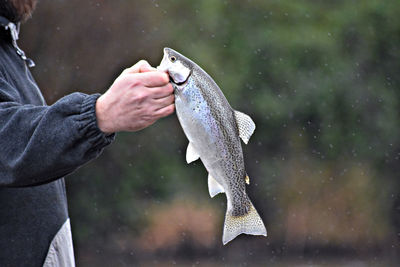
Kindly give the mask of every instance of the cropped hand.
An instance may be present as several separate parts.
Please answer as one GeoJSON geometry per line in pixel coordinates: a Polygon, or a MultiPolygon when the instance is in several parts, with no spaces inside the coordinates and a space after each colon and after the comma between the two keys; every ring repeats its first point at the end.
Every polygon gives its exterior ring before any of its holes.
{"type": "Polygon", "coordinates": [[[152,67],[146,61],[142,60],[133,66],[123,71],[108,90],[102,96],[98,98],[96,105],[96,112],[98,127],[105,133],[111,133],[121,131],[138,131],[152,124],[157,120],[174,112],[174,102],[173,87],[169,82],[169,78],[167,74],[152,67]]]}

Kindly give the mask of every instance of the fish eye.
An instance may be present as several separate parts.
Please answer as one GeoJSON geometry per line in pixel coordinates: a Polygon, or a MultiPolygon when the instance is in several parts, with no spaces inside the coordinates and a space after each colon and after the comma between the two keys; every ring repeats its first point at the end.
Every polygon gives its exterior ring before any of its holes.
{"type": "Polygon", "coordinates": [[[171,62],[175,62],[177,60],[175,56],[171,56],[170,58],[171,62]]]}

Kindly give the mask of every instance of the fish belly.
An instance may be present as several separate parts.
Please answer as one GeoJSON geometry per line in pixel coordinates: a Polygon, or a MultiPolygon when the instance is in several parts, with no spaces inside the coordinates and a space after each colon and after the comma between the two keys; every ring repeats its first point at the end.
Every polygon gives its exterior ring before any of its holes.
{"type": "MultiPolygon", "coordinates": [[[[213,115],[212,110],[207,102],[203,99],[201,95],[194,92],[195,95],[191,97],[177,96],[175,100],[176,111],[178,118],[183,130],[189,141],[195,149],[207,170],[224,188],[226,192],[230,190],[227,174],[232,172],[226,170],[226,167],[233,164],[228,164],[232,159],[227,143],[221,130],[223,127],[213,115]]],[[[186,95],[190,89],[186,88],[186,95]]]]}

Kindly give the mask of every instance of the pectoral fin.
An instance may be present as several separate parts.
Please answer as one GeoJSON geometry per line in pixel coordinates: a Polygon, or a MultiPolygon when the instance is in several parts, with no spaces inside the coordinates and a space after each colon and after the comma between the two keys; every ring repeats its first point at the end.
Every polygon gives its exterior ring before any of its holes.
{"type": "Polygon", "coordinates": [[[220,193],[224,193],[225,191],[223,187],[209,174],[208,177],[208,185],[209,193],[212,199],[215,195],[216,195],[220,193]]]}
{"type": "Polygon", "coordinates": [[[238,111],[234,111],[234,113],[239,131],[239,135],[245,144],[247,144],[250,138],[254,132],[256,127],[255,124],[251,118],[247,115],[243,113],[238,111]]]}
{"type": "Polygon", "coordinates": [[[191,143],[189,143],[187,148],[186,155],[186,160],[188,164],[200,158],[199,157],[199,156],[195,149],[191,143]]]}

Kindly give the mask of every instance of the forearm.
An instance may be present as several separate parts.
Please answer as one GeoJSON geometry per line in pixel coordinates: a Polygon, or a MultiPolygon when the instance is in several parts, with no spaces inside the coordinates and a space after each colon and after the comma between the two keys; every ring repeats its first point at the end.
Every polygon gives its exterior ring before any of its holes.
{"type": "Polygon", "coordinates": [[[0,78],[0,186],[29,186],[49,182],[71,172],[83,164],[99,155],[103,148],[113,140],[113,132],[122,131],[137,131],[149,126],[160,118],[171,114],[174,110],[174,98],[172,86],[166,73],[155,70],[144,60],[125,70],[114,82],[104,95],[88,95],[77,93],[64,97],[51,106],[21,105],[19,90],[11,85],[6,81],[0,78]]]}
{"type": "Polygon", "coordinates": [[[51,106],[41,106],[23,105],[13,102],[0,102],[0,109],[0,186],[26,186],[45,183],[63,176],[71,172],[88,161],[98,156],[104,147],[112,141],[113,136],[108,136],[98,128],[96,119],[95,106],[98,95],[88,95],[76,93],[64,97],[51,106]]]}

